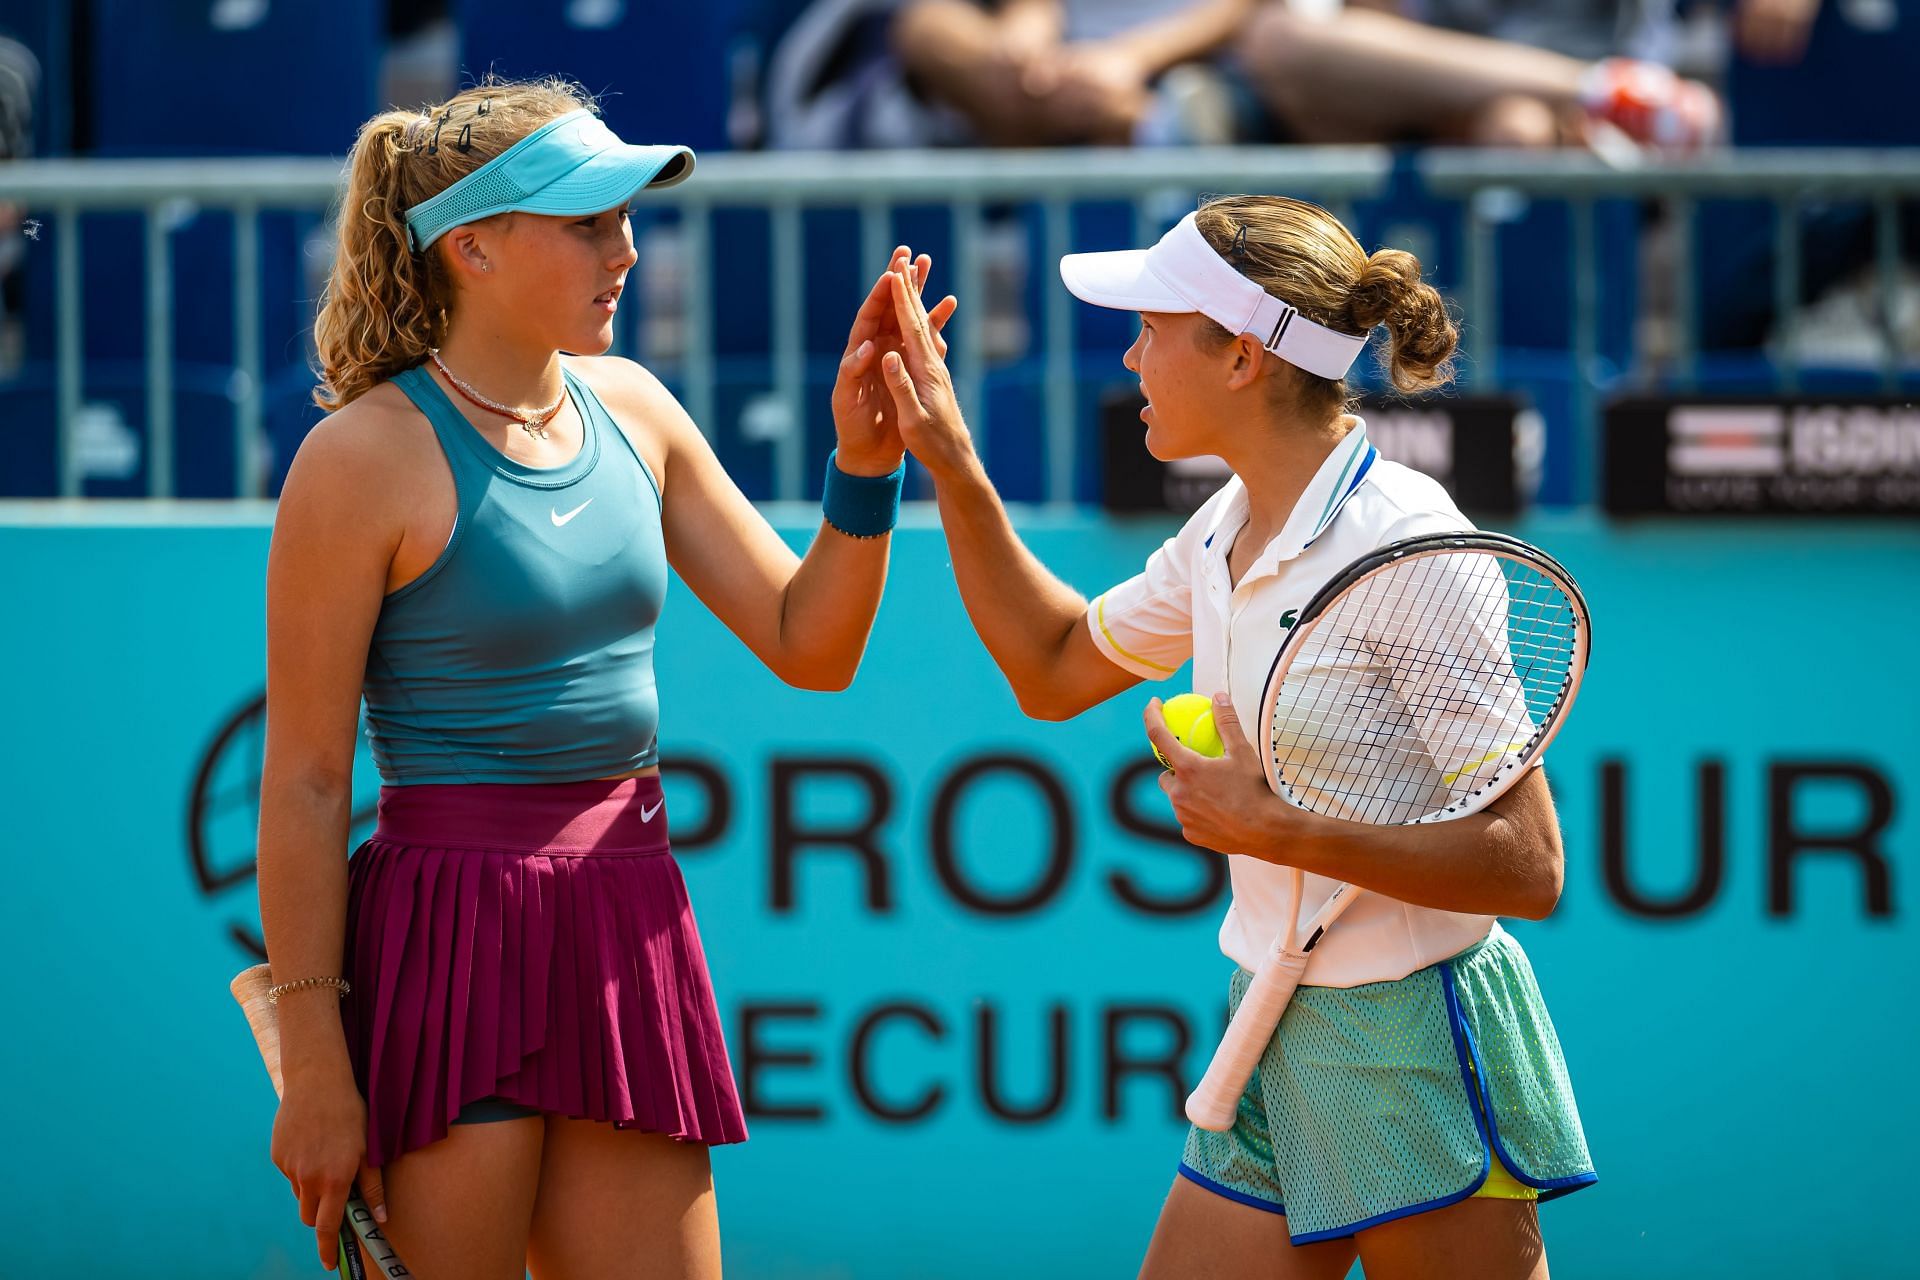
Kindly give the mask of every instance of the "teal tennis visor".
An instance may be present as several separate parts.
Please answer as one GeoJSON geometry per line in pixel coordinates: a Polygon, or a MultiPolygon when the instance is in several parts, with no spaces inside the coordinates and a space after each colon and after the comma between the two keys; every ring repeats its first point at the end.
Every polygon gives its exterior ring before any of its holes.
{"type": "Polygon", "coordinates": [[[590,111],[581,108],[543,125],[467,176],[405,213],[413,249],[422,251],[453,227],[509,211],[561,216],[588,215],[619,207],[645,188],[673,186],[690,175],[696,162],[693,151],[680,145],[628,145],[590,111]]]}

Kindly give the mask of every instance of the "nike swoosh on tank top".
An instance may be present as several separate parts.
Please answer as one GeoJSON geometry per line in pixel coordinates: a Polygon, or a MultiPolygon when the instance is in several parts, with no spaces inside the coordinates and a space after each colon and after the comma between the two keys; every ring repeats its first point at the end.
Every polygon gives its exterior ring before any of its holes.
{"type": "Polygon", "coordinates": [[[591,389],[569,370],[562,375],[583,424],[582,446],[573,460],[554,468],[528,468],[492,448],[464,418],[422,366],[392,380],[428,418],[451,468],[458,496],[458,516],[448,545],[428,571],[384,599],[370,647],[364,690],[373,756],[385,785],[576,781],[625,773],[657,763],[658,704],[653,667],[654,629],[664,599],[667,575],[658,482],[591,389]]]}

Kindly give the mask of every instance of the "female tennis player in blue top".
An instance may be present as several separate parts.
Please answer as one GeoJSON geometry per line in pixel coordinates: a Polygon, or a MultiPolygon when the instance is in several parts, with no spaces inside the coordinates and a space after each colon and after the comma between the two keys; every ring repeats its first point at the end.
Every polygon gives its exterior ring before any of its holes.
{"type": "Polygon", "coordinates": [[[1457,337],[1445,305],[1404,251],[1366,252],[1326,210],[1284,197],[1230,197],[1207,202],[1147,251],[1070,255],[1060,265],[1067,288],[1089,303],[1140,312],[1141,334],[1124,358],[1147,399],[1145,445],[1159,459],[1220,455],[1235,474],[1135,576],[1089,602],[1052,576],[1019,541],[972,447],[927,315],[906,272],[891,282],[905,348],[882,361],[905,441],[933,477],[958,584],[973,623],[1029,716],[1064,720],[1145,680],[1166,680],[1191,660],[1194,690],[1211,698],[1227,758],[1209,761],[1178,744],[1149,702],[1148,735],[1176,770],[1161,777],[1187,840],[1230,856],[1233,901],[1219,932],[1236,1005],[1281,927],[1311,916],[1342,881],[1364,890],[1320,943],[1225,1132],[1193,1128],[1145,1259],[1145,1277],[1337,1280],[1360,1258],[1368,1276],[1541,1280],[1548,1272],[1534,1204],[1594,1180],[1558,1041],[1524,954],[1496,916],[1544,917],[1560,894],[1562,844],[1544,778],[1536,769],[1480,812],[1428,826],[1371,826],[1304,813],[1274,795],[1244,725],[1253,725],[1281,641],[1320,588],[1360,556],[1403,538],[1471,529],[1438,483],[1380,457],[1349,407],[1345,376],[1375,327],[1387,329],[1391,378],[1404,391],[1439,384],[1457,337]]]}
{"type": "MultiPolygon", "coordinates": [[[[634,196],[687,178],[695,159],[683,147],[624,144],[566,83],[487,83],[427,112],[387,112],[364,125],[352,153],[333,271],[316,330],[327,416],[300,447],[278,507],[268,573],[268,730],[261,802],[259,889],[281,1027],[285,1091],[271,1147],[330,1266],[343,1203],[355,1178],[415,1274],[478,1279],[719,1276],[719,1242],[707,1147],[746,1137],[699,937],[668,842],[658,763],[652,650],[669,565],[778,677],[801,688],[839,690],[854,677],[882,591],[903,453],[876,361],[897,346],[890,273],[883,273],[856,317],[833,396],[839,448],[828,464],[822,529],[797,558],[732,484],[694,423],[647,369],[602,353],[635,254],[626,209],[634,196]],[[377,832],[343,865],[356,723],[363,697],[382,787],[377,832]]],[[[922,285],[929,264],[899,249],[892,266],[922,285]]]]}

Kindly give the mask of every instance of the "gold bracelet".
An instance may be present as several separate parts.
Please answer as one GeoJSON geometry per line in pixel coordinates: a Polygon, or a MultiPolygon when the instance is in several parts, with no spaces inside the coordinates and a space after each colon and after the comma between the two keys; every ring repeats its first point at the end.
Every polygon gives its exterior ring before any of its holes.
{"type": "Polygon", "coordinates": [[[345,979],[338,977],[310,977],[271,986],[267,993],[268,1003],[276,1003],[282,995],[302,989],[321,987],[331,987],[336,989],[338,996],[342,998],[351,991],[351,986],[345,979]]]}

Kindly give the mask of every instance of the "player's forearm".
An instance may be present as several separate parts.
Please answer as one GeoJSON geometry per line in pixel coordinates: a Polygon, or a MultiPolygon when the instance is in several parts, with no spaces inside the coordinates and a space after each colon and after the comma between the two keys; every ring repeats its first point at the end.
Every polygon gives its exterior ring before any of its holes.
{"type": "Polygon", "coordinates": [[[1004,507],[977,458],[970,455],[935,473],[935,488],[957,586],[973,626],[1027,713],[1051,719],[1049,694],[1059,686],[1059,666],[1066,640],[1085,615],[1086,600],[1047,570],[1018,537],[1004,507]]]}
{"type": "Polygon", "coordinates": [[[1035,31],[1011,31],[977,13],[965,0],[939,0],[902,7],[892,22],[890,40],[895,57],[912,78],[922,95],[962,114],[987,142],[997,145],[1035,145],[1044,139],[1029,98],[1018,90],[1021,66],[1007,38],[1039,44],[1035,31]]]}
{"type": "MultiPolygon", "coordinates": [[[[1539,919],[1553,911],[1562,887],[1563,861],[1557,830],[1545,832],[1491,809],[1450,821],[1406,826],[1376,826],[1327,818],[1312,819],[1303,839],[1288,840],[1286,846],[1259,850],[1255,856],[1356,885],[1412,905],[1459,912],[1539,919]]],[[[1301,830],[1296,812],[1285,825],[1296,833],[1301,830]]]]}
{"type": "MultiPolygon", "coordinates": [[[[308,977],[342,977],[348,868],[344,855],[350,821],[351,795],[349,782],[282,781],[270,766],[263,776],[260,810],[258,881],[263,932],[276,984],[308,977]]],[[[284,1075],[289,1085],[314,1076],[351,1077],[336,991],[315,987],[283,997],[277,1007],[284,1075]]]]}
{"type": "Polygon", "coordinates": [[[780,631],[780,660],[772,666],[783,681],[801,688],[833,692],[848,687],[857,672],[884,589],[891,537],[853,538],[824,523],[787,587],[782,604],[780,631]]]}
{"type": "Polygon", "coordinates": [[[1166,18],[1145,24],[1114,37],[1114,42],[1125,49],[1154,77],[1181,63],[1206,57],[1233,38],[1254,10],[1253,0],[1212,0],[1208,3],[1187,7],[1166,18]]]}

